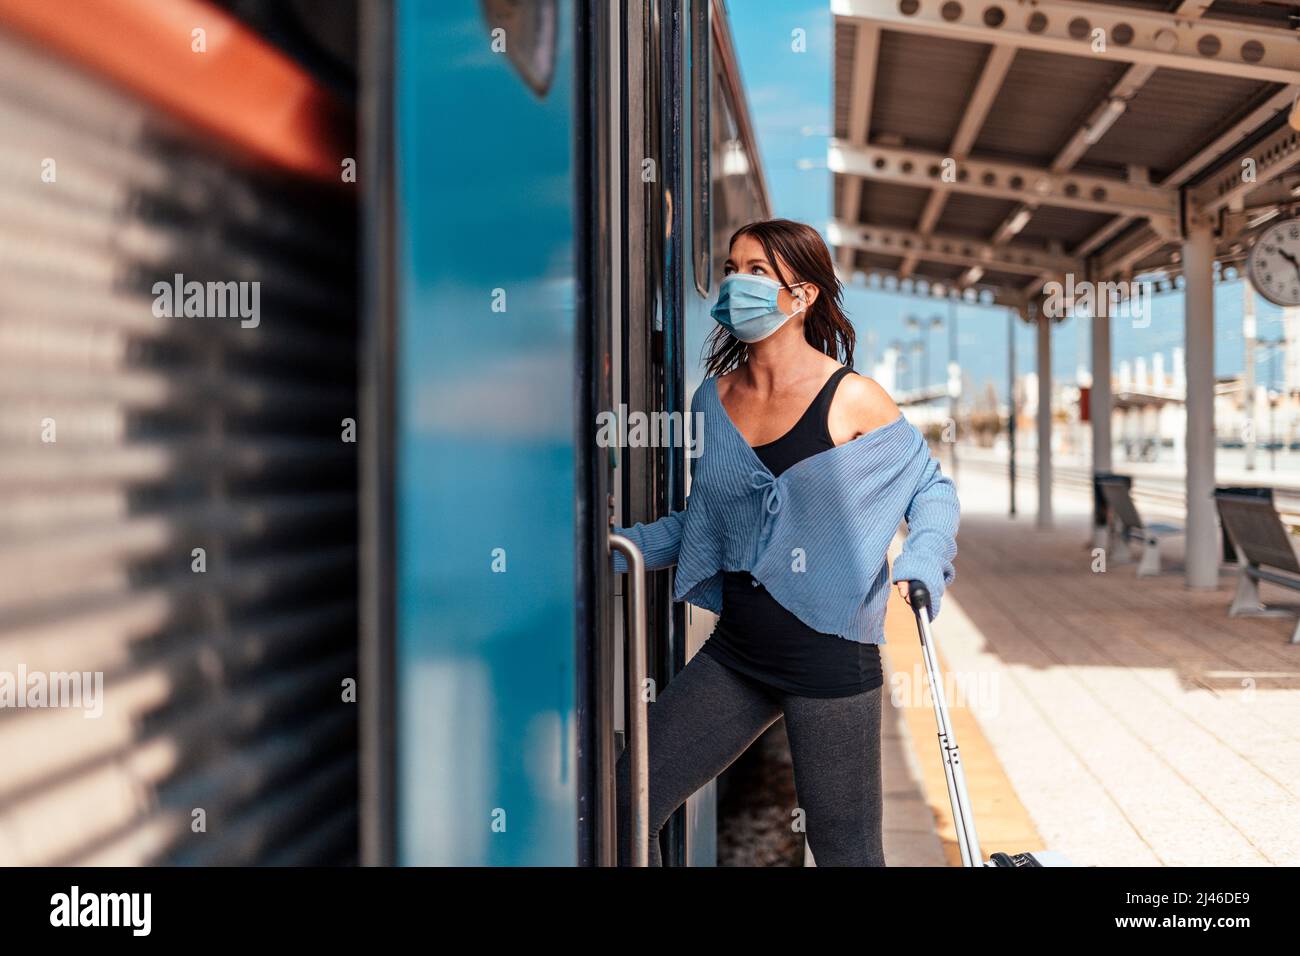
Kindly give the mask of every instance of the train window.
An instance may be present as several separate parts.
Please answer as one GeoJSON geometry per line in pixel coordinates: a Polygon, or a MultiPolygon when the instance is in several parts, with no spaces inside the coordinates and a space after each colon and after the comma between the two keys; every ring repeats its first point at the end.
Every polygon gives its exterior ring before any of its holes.
{"type": "Polygon", "coordinates": [[[691,189],[694,206],[691,226],[693,271],[696,288],[702,296],[708,296],[711,288],[712,270],[712,241],[710,159],[711,143],[710,134],[711,58],[712,39],[710,15],[711,0],[691,0],[691,57],[690,70],[692,178],[691,189]]]}
{"type": "Polygon", "coordinates": [[[692,209],[695,220],[691,238],[691,251],[697,290],[706,297],[729,252],[728,243],[735,228],[769,216],[758,153],[754,150],[737,69],[725,31],[725,19],[709,20],[706,30],[703,18],[711,15],[713,4],[710,0],[692,0],[693,27],[690,95],[693,113],[689,120],[695,139],[692,145],[692,209]],[[701,44],[707,47],[707,54],[697,54],[701,44]]]}
{"type": "Polygon", "coordinates": [[[727,159],[739,144],[734,110],[724,74],[719,73],[714,76],[714,114],[712,128],[712,153],[711,176],[714,182],[713,210],[714,226],[719,232],[714,238],[718,261],[713,264],[714,270],[720,273],[723,261],[729,253],[728,243],[729,237],[728,231],[743,223],[746,212],[737,201],[734,173],[728,168],[727,159]]]}
{"type": "Polygon", "coordinates": [[[531,4],[522,5],[512,0],[484,0],[482,11],[489,27],[493,52],[505,52],[508,60],[531,90],[538,96],[544,98],[548,93],[554,78],[559,15],[557,0],[540,0],[531,4]]]}
{"type": "Polygon", "coordinates": [[[719,274],[729,250],[728,245],[732,232],[741,225],[766,217],[768,213],[759,179],[760,174],[742,131],[731,79],[724,69],[720,68],[713,73],[713,112],[711,120],[712,153],[710,171],[713,184],[711,217],[713,226],[714,273],[719,274]]]}

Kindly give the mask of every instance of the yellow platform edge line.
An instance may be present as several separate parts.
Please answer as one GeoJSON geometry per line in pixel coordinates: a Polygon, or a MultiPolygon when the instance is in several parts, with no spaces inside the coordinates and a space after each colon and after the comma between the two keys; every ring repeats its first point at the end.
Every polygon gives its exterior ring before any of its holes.
{"type": "MultiPolygon", "coordinates": [[[[934,816],[937,833],[950,866],[962,865],[939,748],[933,709],[928,694],[911,687],[911,675],[924,675],[924,665],[914,615],[895,590],[889,602],[885,625],[886,643],[882,649],[886,671],[887,706],[897,706],[903,713],[926,799],[934,816]]],[[[999,760],[970,709],[959,702],[949,701],[949,712],[965,770],[979,840],[985,860],[994,850],[1015,853],[1044,849],[1043,841],[999,760]]],[[[936,644],[942,647],[941,620],[936,622],[936,644]]],[[[949,669],[940,649],[938,662],[945,675],[949,669]]]]}

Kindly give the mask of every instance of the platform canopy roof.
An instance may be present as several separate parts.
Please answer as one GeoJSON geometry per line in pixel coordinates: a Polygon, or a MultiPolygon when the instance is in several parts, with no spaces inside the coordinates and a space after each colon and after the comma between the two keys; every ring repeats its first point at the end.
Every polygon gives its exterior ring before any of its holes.
{"type": "Polygon", "coordinates": [[[1036,301],[1052,279],[1117,281],[1160,270],[1176,274],[1182,237],[1193,222],[1213,222],[1220,262],[1241,260],[1262,217],[1295,201],[1300,192],[1300,135],[1287,121],[1300,89],[1300,3],[1227,0],[831,0],[835,19],[834,126],[828,161],[834,175],[834,218],[829,232],[843,274],[905,281],[930,294],[976,293],[1017,309],[1036,301]]]}

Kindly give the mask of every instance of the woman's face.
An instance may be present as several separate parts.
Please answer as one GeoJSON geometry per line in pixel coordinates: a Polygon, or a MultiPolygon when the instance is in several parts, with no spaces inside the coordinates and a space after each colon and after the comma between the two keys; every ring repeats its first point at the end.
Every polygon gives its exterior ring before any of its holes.
{"type": "Polygon", "coordinates": [[[780,282],[783,275],[793,291],[780,287],[777,304],[781,311],[801,324],[807,310],[816,298],[818,289],[811,283],[799,283],[786,262],[779,260],[775,265],[769,260],[761,243],[752,236],[742,235],[731,245],[730,254],[723,267],[724,277],[737,272],[765,277],[780,282]],[[776,266],[780,267],[779,275],[776,266]]]}

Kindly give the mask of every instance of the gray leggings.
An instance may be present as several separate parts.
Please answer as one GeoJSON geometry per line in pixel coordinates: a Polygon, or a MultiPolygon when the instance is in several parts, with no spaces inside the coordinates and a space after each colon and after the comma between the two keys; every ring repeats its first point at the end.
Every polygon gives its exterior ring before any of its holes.
{"type": "MultiPolygon", "coordinates": [[[[658,833],[676,809],[690,796],[732,764],[761,733],[784,714],[793,764],[797,797],[805,816],[806,836],[817,866],[884,866],[880,761],[882,687],[839,699],[800,697],[769,688],[734,671],[704,653],[697,653],[649,707],[648,728],[650,829],[650,865],[661,866],[658,833]]],[[[629,753],[625,750],[617,765],[620,864],[630,859],[629,753]]]]}

